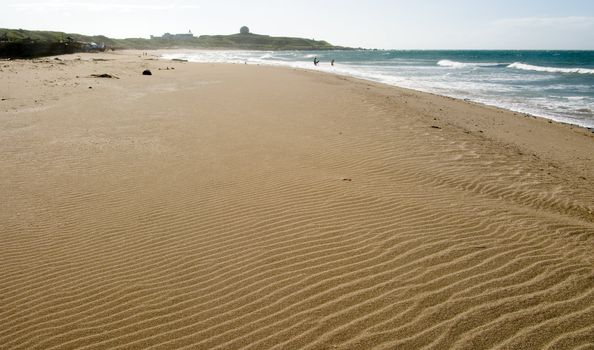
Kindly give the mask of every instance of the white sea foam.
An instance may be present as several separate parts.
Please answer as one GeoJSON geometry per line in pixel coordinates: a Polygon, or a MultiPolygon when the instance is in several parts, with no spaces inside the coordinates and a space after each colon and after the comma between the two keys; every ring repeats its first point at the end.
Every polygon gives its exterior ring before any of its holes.
{"type": "Polygon", "coordinates": [[[508,68],[512,68],[517,69],[531,71],[545,72],[556,73],[564,73],[585,74],[594,74],[594,69],[580,68],[568,68],[548,67],[538,66],[526,64],[520,62],[516,62],[509,65],[508,68]]]}
{"type": "Polygon", "coordinates": [[[571,96],[567,97],[568,100],[573,101],[582,101],[586,99],[586,97],[582,96],[571,96]]]}

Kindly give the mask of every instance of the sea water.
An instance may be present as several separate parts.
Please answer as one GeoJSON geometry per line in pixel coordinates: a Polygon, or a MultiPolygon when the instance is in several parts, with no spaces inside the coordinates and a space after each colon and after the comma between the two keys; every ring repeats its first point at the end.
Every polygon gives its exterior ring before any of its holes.
{"type": "Polygon", "coordinates": [[[594,128],[594,51],[414,51],[353,50],[344,51],[193,51],[165,54],[164,59],[183,59],[193,62],[216,62],[278,65],[326,71],[442,95],[469,100],[586,127],[594,128]],[[313,64],[314,56],[320,60],[318,67],[313,64]],[[335,65],[331,66],[331,60],[335,60],[335,65]]]}

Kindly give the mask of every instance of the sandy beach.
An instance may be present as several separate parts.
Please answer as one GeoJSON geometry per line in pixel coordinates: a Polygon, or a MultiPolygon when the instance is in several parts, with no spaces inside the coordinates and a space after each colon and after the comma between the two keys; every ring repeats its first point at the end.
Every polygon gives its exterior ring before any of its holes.
{"type": "Polygon", "coordinates": [[[71,55],[32,60],[0,61],[0,349],[594,349],[594,134],[591,130],[459,100],[313,71],[252,65],[198,64],[158,60],[158,51],[71,55]],[[109,74],[114,78],[96,78],[92,74],[109,74]],[[140,75],[147,68],[152,76],[140,75]]]}

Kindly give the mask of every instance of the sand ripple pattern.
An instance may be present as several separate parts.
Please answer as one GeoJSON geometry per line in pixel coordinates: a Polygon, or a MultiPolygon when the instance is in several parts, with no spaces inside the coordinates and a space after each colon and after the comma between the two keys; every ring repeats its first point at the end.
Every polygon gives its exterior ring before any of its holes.
{"type": "Polygon", "coordinates": [[[0,349],[539,349],[594,348],[594,186],[587,182],[560,181],[565,174],[542,160],[453,127],[431,128],[433,114],[418,118],[419,111],[402,103],[408,97],[395,91],[390,98],[331,77],[311,79],[310,73],[283,72],[265,77],[270,81],[247,92],[238,88],[236,79],[258,79],[255,72],[237,67],[233,78],[200,71],[209,80],[222,79],[221,87],[195,87],[143,97],[103,108],[100,120],[65,106],[51,123],[32,114],[36,126],[2,138],[0,194],[4,197],[0,217],[0,349]],[[311,91],[331,85],[334,91],[322,97],[311,91]],[[297,82],[293,85],[273,85],[285,75],[297,82]],[[294,95],[299,86],[304,92],[286,103],[277,100],[294,95]],[[245,108],[259,98],[260,108],[245,108]],[[232,97],[225,104],[220,99],[223,92],[232,97]],[[127,113],[139,101],[146,105],[127,113]]]}

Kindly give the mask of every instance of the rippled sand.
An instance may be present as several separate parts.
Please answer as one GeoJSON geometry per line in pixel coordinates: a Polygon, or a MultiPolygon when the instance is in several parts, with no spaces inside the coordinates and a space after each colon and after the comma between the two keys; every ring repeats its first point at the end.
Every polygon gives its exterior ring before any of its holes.
{"type": "Polygon", "coordinates": [[[594,348],[594,135],[589,131],[464,102],[321,73],[259,66],[199,64],[158,61],[134,53],[70,56],[45,60],[0,62],[0,340],[0,349],[448,349],[537,349],[594,348]],[[92,78],[90,74],[113,74],[120,79],[92,78]],[[153,76],[139,74],[148,67],[153,76]]]}

